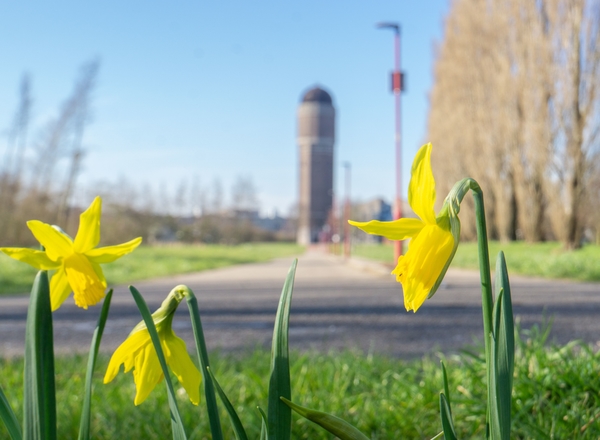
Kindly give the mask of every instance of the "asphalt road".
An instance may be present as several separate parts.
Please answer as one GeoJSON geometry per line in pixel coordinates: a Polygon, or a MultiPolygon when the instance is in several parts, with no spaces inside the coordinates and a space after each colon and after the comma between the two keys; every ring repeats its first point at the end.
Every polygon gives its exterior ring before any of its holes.
{"type": "MultiPolygon", "coordinates": [[[[292,349],[329,351],[352,348],[367,352],[378,352],[406,358],[415,357],[438,350],[448,353],[456,351],[482,338],[482,324],[478,273],[450,269],[440,290],[415,313],[405,311],[400,286],[385,268],[353,260],[348,263],[314,249],[299,257],[290,321],[290,345],[292,349]]],[[[293,258],[284,258],[265,263],[250,264],[135,283],[153,311],[175,285],[186,284],[196,293],[208,347],[226,352],[247,350],[258,346],[269,347],[280,291],[293,258]]],[[[512,276],[511,281],[515,316],[524,329],[553,318],[551,339],[559,344],[574,339],[582,339],[600,348],[600,284],[544,280],[512,276]]],[[[100,308],[78,309],[70,297],[54,315],[55,350],[62,353],[87,352],[100,308]]],[[[27,295],[0,297],[0,356],[17,356],[23,354],[27,300],[27,295]]],[[[141,317],[126,286],[117,286],[115,292],[101,349],[109,353],[118,346],[141,317]]],[[[182,303],[174,323],[175,332],[186,340],[191,349],[193,342],[187,307],[182,303]]]]}

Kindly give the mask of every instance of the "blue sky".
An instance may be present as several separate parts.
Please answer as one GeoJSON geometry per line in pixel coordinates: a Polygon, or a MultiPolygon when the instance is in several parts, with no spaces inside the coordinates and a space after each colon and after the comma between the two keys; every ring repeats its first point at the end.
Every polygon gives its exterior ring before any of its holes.
{"type": "Polygon", "coordinates": [[[412,156],[426,139],[426,124],[435,42],[441,39],[448,0],[408,1],[350,1],[313,0],[300,2],[269,1],[93,2],[86,1],[20,2],[0,1],[0,134],[0,150],[6,143],[5,134],[17,104],[17,90],[22,72],[29,72],[33,78],[34,115],[37,128],[58,111],[61,103],[69,94],[81,65],[97,56],[102,61],[93,103],[93,120],[84,137],[87,154],[79,181],[83,187],[99,180],[116,181],[123,176],[137,185],[165,186],[174,189],[184,179],[197,179],[206,188],[218,177],[227,195],[237,176],[252,176],[264,212],[286,212],[297,199],[296,110],[303,92],[317,83],[331,92],[337,112],[336,187],[342,197],[342,161],[352,162],[352,198],[365,200],[378,196],[391,200],[394,195],[394,129],[393,96],[389,90],[389,76],[393,63],[393,32],[374,29],[378,21],[400,21],[402,28],[402,67],[407,73],[408,90],[403,96],[403,185],[406,192],[412,156]]]}

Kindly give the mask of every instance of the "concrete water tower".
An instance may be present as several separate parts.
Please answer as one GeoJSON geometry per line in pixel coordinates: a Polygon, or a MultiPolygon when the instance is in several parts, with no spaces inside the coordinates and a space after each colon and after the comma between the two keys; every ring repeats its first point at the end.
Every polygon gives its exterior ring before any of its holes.
{"type": "Polygon", "coordinates": [[[306,92],[298,109],[298,130],[297,141],[299,149],[299,210],[297,242],[303,245],[317,242],[321,231],[326,223],[333,201],[333,174],[335,131],[335,109],[332,104],[332,99],[330,94],[321,88],[315,87],[306,92]]]}

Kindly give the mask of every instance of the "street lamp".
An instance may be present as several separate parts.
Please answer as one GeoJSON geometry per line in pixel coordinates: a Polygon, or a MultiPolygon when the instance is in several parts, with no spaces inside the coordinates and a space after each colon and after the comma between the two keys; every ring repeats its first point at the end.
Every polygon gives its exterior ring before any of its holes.
{"type": "MultiPolygon", "coordinates": [[[[403,77],[400,68],[400,27],[399,23],[381,22],[376,24],[377,29],[391,29],[394,33],[394,52],[395,64],[391,82],[392,88],[395,98],[395,132],[396,166],[396,196],[393,216],[395,221],[402,217],[402,213],[401,196],[402,192],[401,171],[402,160],[401,147],[401,101],[400,93],[404,90],[403,77]]],[[[394,264],[397,264],[398,259],[402,253],[402,241],[394,241],[394,264]]]]}

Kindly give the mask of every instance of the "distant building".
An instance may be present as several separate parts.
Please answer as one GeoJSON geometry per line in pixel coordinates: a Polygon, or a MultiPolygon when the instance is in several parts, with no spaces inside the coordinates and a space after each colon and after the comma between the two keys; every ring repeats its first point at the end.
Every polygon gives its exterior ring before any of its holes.
{"type": "Polygon", "coordinates": [[[306,92],[298,109],[298,131],[297,140],[299,151],[299,206],[297,242],[303,245],[317,242],[321,231],[326,223],[333,201],[333,176],[335,129],[335,109],[332,104],[331,94],[316,86],[306,92]]]}
{"type": "Polygon", "coordinates": [[[366,202],[353,204],[352,214],[356,221],[368,221],[372,220],[387,221],[393,220],[391,205],[383,200],[382,198],[376,198],[366,202]]]}
{"type": "MultiPolygon", "coordinates": [[[[381,198],[375,198],[368,201],[356,203],[352,204],[352,213],[351,218],[356,221],[366,222],[371,220],[388,221],[393,221],[392,209],[391,205],[381,198]]],[[[374,242],[381,243],[383,238],[382,236],[367,234],[357,228],[351,228],[353,240],[357,242],[374,242]]],[[[417,218],[407,201],[402,200],[402,214],[403,218],[417,218]]]]}
{"type": "Polygon", "coordinates": [[[253,223],[256,227],[266,231],[278,232],[285,228],[288,221],[288,219],[280,216],[276,213],[271,216],[264,217],[260,217],[254,220],[253,223]]]}

